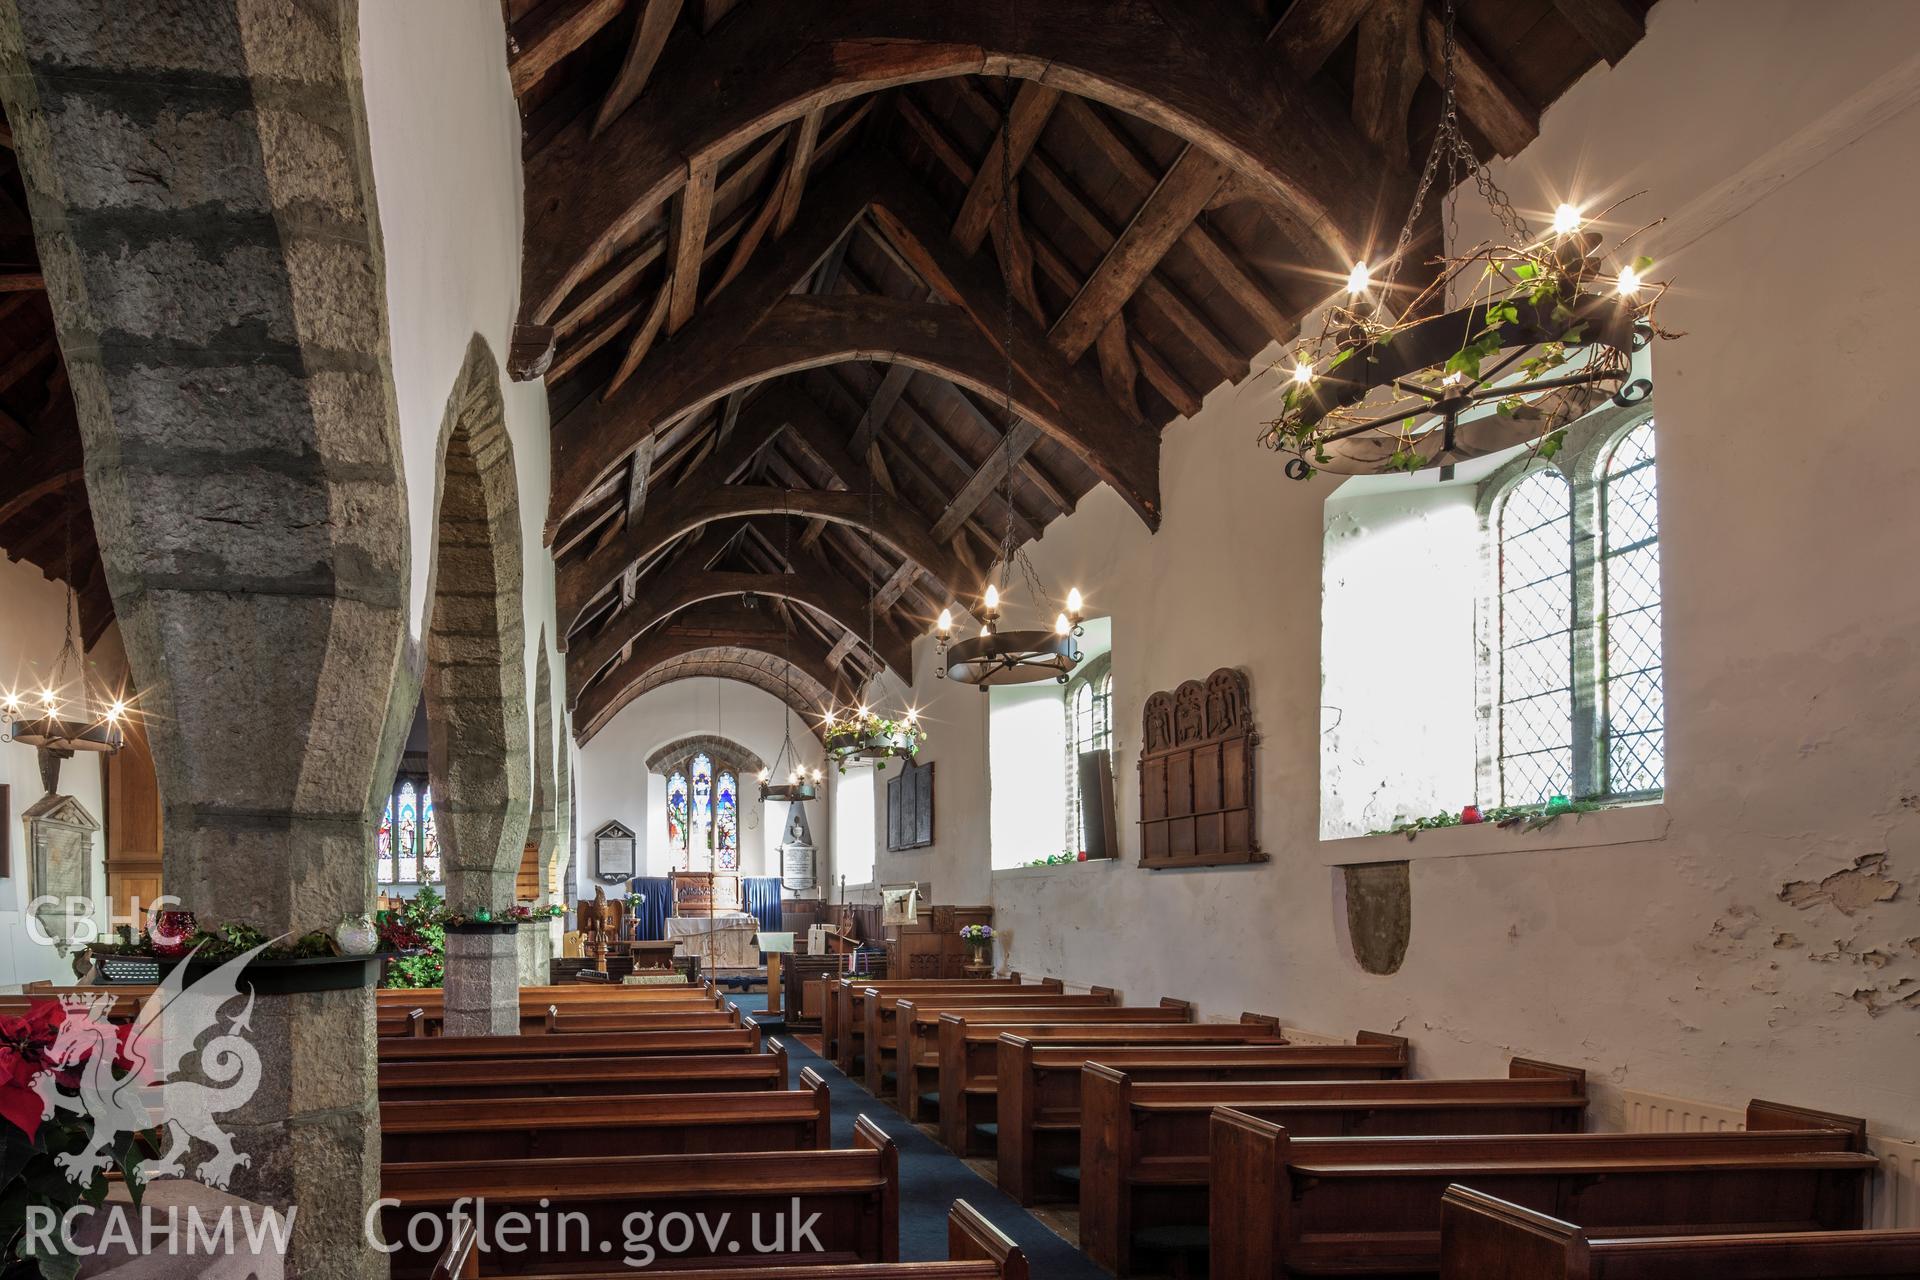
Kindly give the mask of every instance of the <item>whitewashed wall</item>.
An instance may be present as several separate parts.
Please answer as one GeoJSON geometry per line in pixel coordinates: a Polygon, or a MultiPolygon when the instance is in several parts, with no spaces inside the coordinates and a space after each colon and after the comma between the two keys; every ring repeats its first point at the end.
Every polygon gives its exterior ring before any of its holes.
{"type": "MultiPolygon", "coordinates": [[[[1599,68],[1547,114],[1539,142],[1500,177],[1537,224],[1567,194],[1598,201],[1649,188],[1622,216],[1675,218],[1644,243],[1678,283],[1660,318],[1689,336],[1656,352],[1669,718],[1669,800],[1650,820],[1583,819],[1521,853],[1498,832],[1457,832],[1466,839],[1321,841],[1321,543],[1333,478],[1295,485],[1249,442],[1277,399],[1272,381],[1216,391],[1199,416],[1164,433],[1164,529],[1154,537],[1103,487],[1046,532],[1033,557],[1055,590],[1079,580],[1094,611],[1113,614],[1121,820],[1127,856],[1117,865],[990,873],[986,859],[985,698],[932,681],[928,641],[917,652],[939,774],[940,842],[929,852],[881,856],[880,878],[933,880],[938,901],[978,901],[990,888],[1009,963],[1022,970],[1117,985],[1131,998],[1188,996],[1213,1017],[1260,1009],[1324,1031],[1395,1030],[1413,1037],[1422,1073],[1497,1073],[1513,1053],[1578,1064],[1593,1072],[1604,1120],[1620,1085],[1736,1103],[1760,1095],[1858,1114],[1896,1134],[1920,1127],[1920,589],[1912,565],[1920,539],[1920,457],[1905,374],[1919,329],[1910,301],[1920,262],[1910,211],[1920,202],[1919,7],[1902,0],[1848,0],[1844,21],[1818,20],[1789,0],[1662,0],[1643,43],[1616,69],[1599,68]],[[1259,730],[1262,867],[1151,873],[1135,867],[1139,712],[1146,694],[1230,663],[1248,671],[1259,730]],[[1367,976],[1350,957],[1337,863],[1411,858],[1412,944],[1398,975],[1367,976]]],[[[1426,619],[1412,615],[1394,640],[1417,654],[1429,643],[1426,619]]]]}
{"type": "MultiPolygon", "coordinates": [[[[24,909],[36,893],[21,813],[44,795],[35,748],[15,743],[0,744],[0,783],[10,787],[8,810],[1,816],[11,846],[10,874],[0,881],[0,990],[37,980],[73,980],[72,966],[54,948],[31,940],[24,909]]],[[[0,557],[0,688],[30,690],[49,675],[62,644],[63,585],[45,579],[36,567],[0,557]]],[[[97,820],[106,821],[100,756],[82,752],[62,765],[60,791],[79,800],[97,820]]],[[[105,831],[95,836],[92,878],[98,925],[106,926],[105,831]]],[[[116,678],[121,666],[117,643],[104,643],[97,647],[114,665],[95,678],[116,678]]]]}
{"type": "Polygon", "coordinates": [[[514,383],[504,373],[520,280],[522,201],[519,116],[508,78],[501,7],[462,0],[389,0],[361,5],[361,52],[376,191],[385,250],[392,357],[410,512],[413,636],[423,635],[436,539],[438,446],[449,398],[475,333],[483,336],[502,368],[501,384],[514,456],[523,544],[526,685],[531,702],[538,648],[546,643],[552,674],[556,755],[567,750],[564,659],[553,646],[553,564],[541,537],[548,510],[550,443],[544,382],[514,383]]]}
{"type": "MultiPolygon", "coordinates": [[[[664,778],[647,772],[647,758],[660,748],[685,737],[711,734],[731,739],[757,754],[770,767],[779,753],[787,727],[785,703],[762,690],[737,681],[701,678],[678,681],[652,690],[627,705],[579,752],[576,799],[581,843],[578,890],[586,898],[593,894],[591,834],[609,820],[619,821],[640,835],[646,875],[663,876],[674,866],[675,853],[667,844],[664,778]]],[[[789,808],[785,802],[762,806],[754,777],[741,778],[741,872],[751,876],[780,874],[776,847],[789,808]]],[[[820,745],[796,715],[792,723],[793,743],[807,770],[824,767],[820,745]]],[[[817,846],[829,840],[825,797],[808,805],[808,818],[817,846]]]]}

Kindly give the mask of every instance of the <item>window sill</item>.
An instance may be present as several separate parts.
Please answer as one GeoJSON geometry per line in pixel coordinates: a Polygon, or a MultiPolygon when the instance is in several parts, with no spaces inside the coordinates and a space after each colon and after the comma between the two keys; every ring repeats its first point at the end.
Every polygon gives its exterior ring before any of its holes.
{"type": "Polygon", "coordinates": [[[1078,862],[996,868],[991,872],[993,880],[1031,878],[1051,875],[1078,873],[1090,868],[1118,866],[1122,860],[1117,858],[1101,858],[1078,862]]]}
{"type": "Polygon", "coordinates": [[[1412,838],[1400,833],[1320,840],[1320,861],[1327,866],[1532,853],[1650,842],[1664,838],[1672,821],[1664,802],[1650,802],[1564,815],[1545,827],[1532,831],[1508,830],[1489,824],[1450,827],[1417,832],[1412,838]]]}

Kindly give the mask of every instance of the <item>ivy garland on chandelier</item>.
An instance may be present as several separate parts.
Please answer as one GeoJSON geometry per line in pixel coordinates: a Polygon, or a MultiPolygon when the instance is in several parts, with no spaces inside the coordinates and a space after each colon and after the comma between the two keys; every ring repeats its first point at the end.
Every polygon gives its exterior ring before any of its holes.
{"type": "Polygon", "coordinates": [[[823,723],[823,738],[827,753],[838,763],[839,771],[844,773],[848,763],[863,759],[876,761],[876,767],[884,771],[886,759],[894,758],[911,759],[917,755],[927,736],[916,711],[910,708],[900,720],[885,718],[865,707],[843,713],[828,712],[823,723]]]}
{"type": "Polygon", "coordinates": [[[1578,205],[1560,204],[1548,234],[1535,237],[1487,172],[1460,129],[1454,91],[1455,5],[1447,4],[1444,29],[1444,96],[1439,125],[1392,258],[1379,284],[1365,261],[1352,266],[1344,301],[1329,307],[1320,335],[1297,349],[1279,416],[1263,424],[1260,443],[1288,455],[1287,475],[1301,481],[1322,470],[1340,474],[1411,472],[1438,465],[1447,478],[1454,463],[1532,442],[1539,457],[1557,454],[1566,426],[1610,397],[1624,406],[1645,399],[1653,390],[1648,379],[1632,379],[1632,355],[1655,337],[1677,337],[1657,327],[1653,313],[1668,283],[1648,279],[1653,260],[1624,252],[1644,226],[1607,249],[1578,205]],[[1499,239],[1460,255],[1436,257],[1434,279],[1394,315],[1387,309],[1427,196],[1444,167],[1447,229],[1456,229],[1458,190],[1469,176],[1501,227],[1499,239]]]}

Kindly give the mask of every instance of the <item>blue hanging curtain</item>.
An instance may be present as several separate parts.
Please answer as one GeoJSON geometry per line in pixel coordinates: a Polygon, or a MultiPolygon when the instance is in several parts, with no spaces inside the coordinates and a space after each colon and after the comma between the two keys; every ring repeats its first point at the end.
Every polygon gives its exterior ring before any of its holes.
{"type": "Polygon", "coordinates": [[[644,894],[646,899],[634,915],[635,928],[634,941],[657,941],[665,939],[665,922],[671,911],[671,881],[664,877],[637,877],[630,882],[630,891],[644,894]]]}
{"type": "Polygon", "coordinates": [[[781,900],[782,896],[782,878],[777,877],[745,877],[743,882],[746,909],[755,918],[760,931],[777,932],[782,930],[781,900]]]}

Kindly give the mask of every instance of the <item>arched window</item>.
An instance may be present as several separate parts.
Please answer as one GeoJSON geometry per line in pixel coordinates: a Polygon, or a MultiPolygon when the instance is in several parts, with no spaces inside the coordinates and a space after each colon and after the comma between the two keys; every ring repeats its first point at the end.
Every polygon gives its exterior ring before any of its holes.
{"type": "Polygon", "coordinates": [[[681,869],[704,870],[715,864],[719,870],[737,870],[739,865],[739,778],[743,772],[736,762],[716,759],[703,750],[669,769],[667,789],[667,827],[669,840],[681,869]]]}
{"type": "Polygon", "coordinates": [[[439,882],[442,878],[442,864],[432,790],[424,775],[403,773],[398,775],[385,803],[376,836],[376,880],[382,885],[439,882]]]}
{"type": "Polygon", "coordinates": [[[1508,491],[1498,512],[1498,573],[1499,577],[1498,768],[1502,804],[1531,804],[1574,793],[1573,654],[1573,505],[1571,485],[1559,471],[1543,469],[1529,472],[1508,491]]]}
{"type": "Polygon", "coordinates": [[[1601,578],[1602,678],[1599,693],[1604,736],[1602,789],[1606,795],[1633,795],[1660,792],[1664,787],[1664,703],[1662,679],[1661,604],[1658,513],[1656,496],[1654,422],[1649,418],[1620,437],[1608,453],[1603,471],[1600,508],[1602,531],[1601,578]]]}
{"type": "Polygon", "coordinates": [[[1084,811],[1081,794],[1081,757],[1089,753],[1104,751],[1111,771],[1113,740],[1112,717],[1113,681],[1110,658],[1103,654],[1072,680],[1065,691],[1066,741],[1065,763],[1066,779],[1066,849],[1077,852],[1087,849],[1084,811]]]}

